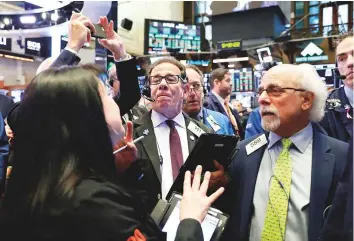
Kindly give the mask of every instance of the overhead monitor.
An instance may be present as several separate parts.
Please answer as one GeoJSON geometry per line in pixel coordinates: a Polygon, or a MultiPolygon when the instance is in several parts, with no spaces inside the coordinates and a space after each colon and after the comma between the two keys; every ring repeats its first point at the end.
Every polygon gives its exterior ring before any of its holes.
{"type": "Polygon", "coordinates": [[[234,12],[244,11],[253,9],[269,7],[278,5],[278,1],[197,1],[200,2],[206,2],[204,3],[200,3],[196,6],[199,6],[203,8],[206,8],[206,13],[210,14],[211,15],[216,15],[234,12]],[[206,6],[203,5],[205,4],[206,6]]]}
{"type": "Polygon", "coordinates": [[[37,38],[26,38],[25,41],[25,54],[46,58],[50,57],[51,55],[51,50],[52,44],[51,37],[41,37],[37,38]]]}
{"type": "Polygon", "coordinates": [[[188,25],[181,22],[176,22],[156,20],[146,19],[145,22],[145,43],[144,50],[145,54],[174,53],[196,52],[200,50],[201,42],[201,30],[199,25],[188,25]]]}
{"type": "Polygon", "coordinates": [[[255,87],[253,79],[253,73],[252,68],[243,68],[241,69],[230,69],[229,71],[231,75],[231,81],[233,85],[233,87],[232,91],[235,92],[251,92],[255,91],[255,87]]]}

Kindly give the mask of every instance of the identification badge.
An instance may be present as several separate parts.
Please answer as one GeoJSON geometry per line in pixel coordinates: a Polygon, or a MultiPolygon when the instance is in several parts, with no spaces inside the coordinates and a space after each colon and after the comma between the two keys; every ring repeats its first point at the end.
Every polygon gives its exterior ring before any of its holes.
{"type": "Polygon", "coordinates": [[[246,151],[247,155],[249,155],[260,148],[261,147],[265,145],[266,143],[267,145],[267,140],[265,134],[264,134],[260,136],[248,144],[246,146],[246,151]]]}
{"type": "Polygon", "coordinates": [[[206,119],[211,126],[214,131],[215,132],[216,132],[221,129],[220,125],[219,125],[213,116],[209,115],[206,119]]]}
{"type": "Polygon", "coordinates": [[[205,133],[205,131],[203,130],[193,122],[191,121],[188,126],[188,129],[194,134],[199,137],[201,137],[199,136],[205,133]]]}

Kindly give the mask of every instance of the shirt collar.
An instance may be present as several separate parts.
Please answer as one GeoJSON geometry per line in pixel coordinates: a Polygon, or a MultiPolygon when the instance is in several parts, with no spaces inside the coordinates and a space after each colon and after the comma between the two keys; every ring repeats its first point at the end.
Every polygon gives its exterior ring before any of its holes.
{"type": "Polygon", "coordinates": [[[202,107],[199,112],[198,115],[199,118],[200,116],[200,119],[203,119],[203,107],[202,107]]]}
{"type": "MultiPolygon", "coordinates": [[[[290,138],[291,141],[301,153],[304,153],[310,143],[310,142],[313,138],[313,130],[311,122],[306,126],[306,127],[298,132],[292,136],[290,138]]],[[[268,149],[271,149],[277,142],[283,138],[279,136],[273,132],[270,132],[269,136],[269,140],[268,149]]]]}
{"type": "Polygon", "coordinates": [[[220,96],[213,91],[212,92],[217,98],[219,102],[223,105],[224,105],[225,99],[220,96]]]}
{"type": "MultiPolygon", "coordinates": [[[[155,128],[159,126],[167,120],[168,118],[161,114],[153,110],[152,111],[151,118],[153,125],[154,129],[155,128]]],[[[182,111],[177,115],[177,116],[172,119],[175,123],[177,123],[180,127],[185,128],[186,128],[185,121],[182,111]]]]}
{"type": "Polygon", "coordinates": [[[353,89],[350,88],[346,86],[344,86],[344,90],[347,97],[351,106],[353,107],[354,92],[353,89]]]}

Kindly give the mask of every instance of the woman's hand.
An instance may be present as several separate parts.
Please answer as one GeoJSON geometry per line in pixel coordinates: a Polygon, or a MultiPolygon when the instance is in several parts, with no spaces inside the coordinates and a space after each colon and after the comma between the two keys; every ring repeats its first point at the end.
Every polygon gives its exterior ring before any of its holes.
{"type": "Polygon", "coordinates": [[[126,145],[128,146],[123,150],[115,154],[115,162],[118,173],[123,173],[128,168],[129,168],[132,163],[136,160],[137,154],[137,149],[134,143],[133,142],[133,125],[131,121],[128,121],[126,125],[127,127],[126,134],[124,138],[115,145],[114,150],[117,150],[122,147],[126,145]]]}
{"type": "Polygon", "coordinates": [[[211,176],[210,172],[206,172],[203,181],[201,185],[200,183],[202,170],[202,166],[198,166],[195,171],[192,186],[191,183],[191,174],[188,170],[185,175],[183,197],[181,202],[180,219],[181,220],[190,218],[199,221],[201,224],[204,219],[210,206],[224,191],[223,187],[219,188],[218,190],[208,197],[206,194],[207,193],[210,177],[211,176]]]}

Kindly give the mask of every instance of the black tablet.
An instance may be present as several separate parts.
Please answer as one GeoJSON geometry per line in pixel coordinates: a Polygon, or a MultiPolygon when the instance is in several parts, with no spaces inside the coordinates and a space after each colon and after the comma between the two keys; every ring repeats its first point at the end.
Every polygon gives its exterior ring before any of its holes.
{"type": "Polygon", "coordinates": [[[217,134],[205,133],[200,136],[196,143],[194,147],[183,166],[180,168],[179,173],[174,182],[166,197],[167,201],[171,196],[173,192],[179,193],[183,193],[183,184],[185,172],[188,170],[193,172],[197,166],[200,165],[203,167],[203,172],[207,171],[211,171],[211,172],[216,170],[213,163],[214,159],[224,166],[225,170],[227,170],[236,153],[237,144],[240,138],[237,136],[221,135],[217,134]]]}
{"type": "MultiPolygon", "coordinates": [[[[167,241],[174,241],[179,223],[180,221],[179,217],[180,207],[180,203],[182,196],[178,194],[173,193],[168,203],[168,208],[166,208],[158,222],[158,224],[162,230],[162,231],[167,233],[167,241]]],[[[225,214],[218,210],[210,207],[207,215],[202,223],[202,227],[203,235],[205,241],[216,241],[220,238],[229,217],[225,214]]]]}

